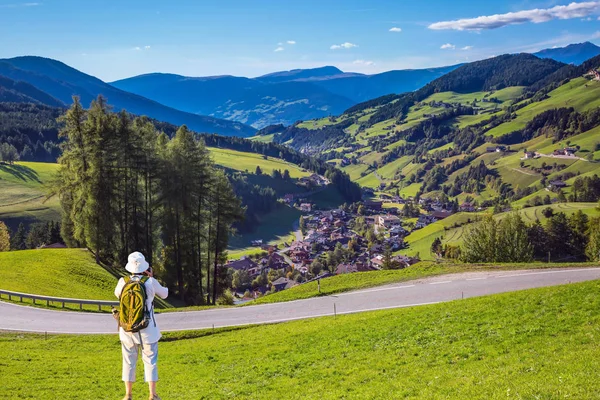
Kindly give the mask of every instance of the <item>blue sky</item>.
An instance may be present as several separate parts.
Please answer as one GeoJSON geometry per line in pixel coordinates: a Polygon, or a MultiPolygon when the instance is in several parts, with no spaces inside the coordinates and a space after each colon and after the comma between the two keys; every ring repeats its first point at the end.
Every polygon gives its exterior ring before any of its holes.
{"type": "Polygon", "coordinates": [[[600,45],[600,1],[519,0],[515,1],[413,0],[301,0],[276,1],[272,0],[174,0],[170,1],[84,0],[0,0],[0,58],[22,55],[37,55],[53,58],[107,81],[150,72],[169,72],[192,76],[221,75],[256,76],[273,71],[334,65],[345,71],[373,73],[396,69],[434,67],[475,60],[510,52],[532,51],[589,40],[600,45]]]}

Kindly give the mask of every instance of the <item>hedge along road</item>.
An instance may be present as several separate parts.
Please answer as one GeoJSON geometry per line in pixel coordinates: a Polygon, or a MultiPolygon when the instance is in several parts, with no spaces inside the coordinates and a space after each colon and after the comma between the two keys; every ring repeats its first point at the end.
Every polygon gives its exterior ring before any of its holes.
{"type": "MultiPolygon", "coordinates": [[[[338,314],[345,314],[376,310],[424,305],[492,294],[600,279],[600,268],[523,270],[515,271],[489,272],[476,272],[447,275],[383,286],[375,288],[329,296],[289,302],[242,307],[225,308],[197,311],[187,311],[158,314],[156,319],[162,331],[191,330],[259,324],[273,323],[338,314]]],[[[44,333],[85,334],[97,334],[116,333],[116,323],[111,315],[49,310],[0,302],[0,330],[44,333]]]]}

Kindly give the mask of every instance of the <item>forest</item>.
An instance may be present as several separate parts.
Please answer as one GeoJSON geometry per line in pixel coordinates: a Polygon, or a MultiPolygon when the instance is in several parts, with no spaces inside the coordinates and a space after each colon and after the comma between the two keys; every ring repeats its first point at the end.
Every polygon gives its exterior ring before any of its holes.
{"type": "Polygon", "coordinates": [[[224,172],[214,166],[204,142],[184,126],[180,127],[172,138],[160,131],[147,119],[133,118],[127,112],[113,113],[104,99],[100,96],[86,111],[77,99],[61,119],[62,127],[59,134],[62,141],[63,154],[58,158],[59,172],[52,191],[59,196],[63,213],[61,236],[70,247],[88,247],[95,255],[96,261],[114,265],[124,265],[128,254],[135,250],[141,251],[155,268],[157,274],[177,297],[189,304],[214,303],[224,288],[227,271],[222,266],[226,259],[226,250],[233,223],[243,218],[244,210],[224,172]]]}

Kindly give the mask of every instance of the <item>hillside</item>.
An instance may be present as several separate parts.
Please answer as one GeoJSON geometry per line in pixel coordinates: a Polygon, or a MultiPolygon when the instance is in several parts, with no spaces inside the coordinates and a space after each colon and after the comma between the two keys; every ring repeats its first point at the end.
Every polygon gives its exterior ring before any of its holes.
{"type": "Polygon", "coordinates": [[[244,123],[258,128],[281,123],[289,125],[297,121],[338,114],[357,103],[386,94],[407,92],[415,90],[458,66],[438,68],[392,71],[371,75],[344,72],[334,67],[327,67],[276,72],[255,78],[227,76],[203,77],[188,77],[170,74],[147,74],[112,82],[113,86],[154,100],[174,108],[193,113],[201,113],[244,123]]]}
{"type": "MultiPolygon", "coordinates": [[[[301,398],[337,399],[344,398],[470,399],[523,398],[589,398],[600,390],[600,381],[590,378],[600,367],[600,352],[595,340],[599,302],[597,281],[468,299],[449,303],[340,316],[237,329],[219,329],[213,332],[188,332],[166,333],[161,344],[161,380],[159,391],[164,398],[196,399],[204,396],[215,399],[236,398],[292,399],[301,398]]],[[[95,376],[112,376],[121,359],[113,336],[53,336],[5,334],[0,337],[0,371],[23,371],[19,374],[5,373],[0,395],[8,397],[17,392],[23,397],[87,399],[97,397],[98,390],[110,398],[117,398],[123,389],[117,380],[101,379],[93,388],[88,382],[95,376]],[[38,385],[39,376],[47,373],[50,367],[54,372],[38,385]]]]}
{"type": "Polygon", "coordinates": [[[45,185],[49,183],[58,169],[58,165],[49,163],[24,162],[13,165],[0,164],[0,207],[0,220],[5,222],[14,233],[17,229],[20,222],[29,225],[36,222],[60,221],[60,206],[56,195],[47,200],[45,185]]]}
{"type": "MultiPolygon", "coordinates": [[[[113,87],[96,78],[81,72],[58,61],[46,58],[26,56],[7,59],[0,59],[0,74],[15,81],[23,81],[33,86],[39,90],[67,105],[72,104],[72,96],[77,95],[86,106],[99,95],[104,95],[116,110],[125,109],[133,114],[144,115],[178,125],[186,124],[192,129],[200,132],[217,133],[224,135],[250,136],[255,132],[253,128],[239,123],[188,113],[168,107],[143,97],[113,87]]],[[[45,105],[57,105],[48,103],[45,105]]]]}
{"type": "MultiPolygon", "coordinates": [[[[501,210],[522,210],[526,222],[545,221],[540,211],[549,204],[557,212],[571,214],[580,209],[590,216],[596,216],[595,204],[600,198],[595,194],[581,194],[589,187],[595,187],[595,175],[600,176],[600,83],[589,71],[600,66],[599,56],[588,60],[578,67],[569,66],[550,60],[542,60],[530,55],[502,56],[462,66],[411,94],[398,96],[386,96],[354,106],[339,116],[301,122],[283,129],[273,129],[272,140],[311,154],[316,154],[347,173],[373,197],[403,203],[407,199],[420,199],[420,213],[424,216],[432,211],[431,205],[440,208],[465,206],[471,212],[463,212],[413,231],[404,239],[409,248],[397,252],[432,260],[430,249],[434,239],[441,238],[443,243],[455,246],[462,243],[463,227],[477,220],[480,212],[491,211],[495,207],[501,210]]],[[[410,228],[417,219],[405,221],[410,228]]],[[[389,204],[402,210],[402,204],[389,204]]]]}
{"type": "Polygon", "coordinates": [[[41,91],[29,84],[21,81],[15,81],[0,75],[0,102],[30,103],[37,104],[48,105],[54,107],[63,107],[64,103],[41,91]]]}
{"type": "Polygon", "coordinates": [[[100,266],[96,265],[92,255],[85,249],[43,249],[41,250],[29,250],[6,252],[0,252],[0,273],[3,277],[0,289],[58,297],[63,297],[100,300],[114,300],[114,289],[117,279],[100,266]],[[43,284],[38,281],[43,276],[43,284]]]}

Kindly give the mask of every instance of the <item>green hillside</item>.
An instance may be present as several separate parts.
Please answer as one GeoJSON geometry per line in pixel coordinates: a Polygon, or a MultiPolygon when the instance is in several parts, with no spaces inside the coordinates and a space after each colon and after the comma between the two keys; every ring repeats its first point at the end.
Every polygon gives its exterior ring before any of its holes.
{"type": "Polygon", "coordinates": [[[103,300],[114,300],[114,289],[117,281],[115,277],[94,262],[92,255],[87,250],[79,249],[42,249],[5,252],[0,252],[0,274],[1,278],[0,289],[50,296],[103,300]]]}
{"type": "Polygon", "coordinates": [[[47,191],[45,186],[49,183],[58,168],[58,164],[29,162],[22,162],[11,165],[0,163],[0,219],[15,231],[20,222],[27,224],[41,221],[60,220],[60,207],[57,197],[46,198],[47,191]]]}
{"type": "MultiPolygon", "coordinates": [[[[165,334],[161,346],[159,394],[164,398],[192,399],[205,398],[217,399],[238,398],[286,399],[310,398],[431,399],[569,398],[580,399],[593,398],[600,390],[600,380],[590,379],[600,367],[600,349],[597,345],[598,313],[600,302],[598,282],[589,282],[503,294],[412,308],[380,311],[245,328],[165,334]]],[[[122,358],[115,336],[53,336],[2,334],[0,338],[0,372],[3,377],[0,393],[1,397],[86,399],[93,398],[119,398],[123,386],[118,378],[122,358]]],[[[138,367],[137,391],[142,389],[141,371],[138,367]]]]}

